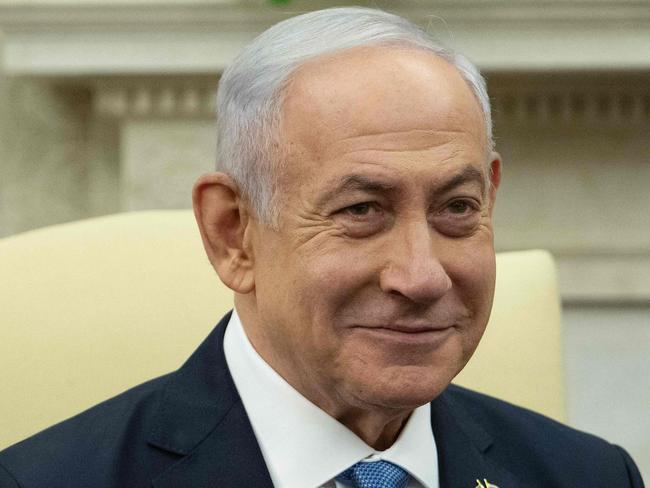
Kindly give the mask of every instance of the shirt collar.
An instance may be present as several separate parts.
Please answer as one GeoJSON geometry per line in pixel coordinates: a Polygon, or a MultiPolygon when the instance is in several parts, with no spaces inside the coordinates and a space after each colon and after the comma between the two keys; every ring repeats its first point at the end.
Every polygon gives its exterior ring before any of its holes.
{"type": "Polygon", "coordinates": [[[437,452],[431,426],[430,403],[415,409],[395,443],[386,451],[375,451],[345,426],[330,416],[299,393],[262,359],[248,339],[236,311],[233,312],[225,332],[224,349],[227,364],[259,444],[274,486],[284,488],[319,487],[355,463],[366,458],[387,460],[399,465],[420,481],[425,488],[438,488],[437,452]]]}

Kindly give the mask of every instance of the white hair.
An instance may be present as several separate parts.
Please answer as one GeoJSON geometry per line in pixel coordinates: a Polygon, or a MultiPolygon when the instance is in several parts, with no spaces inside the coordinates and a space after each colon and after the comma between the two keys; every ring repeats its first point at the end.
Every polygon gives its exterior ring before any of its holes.
{"type": "Polygon", "coordinates": [[[229,174],[239,186],[243,197],[248,200],[257,216],[268,225],[276,226],[278,217],[277,178],[281,141],[278,129],[285,88],[290,76],[302,63],[321,55],[360,46],[395,44],[430,51],[455,66],[477,98],[484,116],[489,150],[493,146],[490,104],[484,80],[479,71],[468,59],[440,44],[422,29],[404,18],[379,10],[360,7],[346,7],[321,10],[299,15],[276,24],[255,38],[236,58],[224,72],[220,80],[217,98],[218,127],[217,132],[217,170],[229,174]]]}

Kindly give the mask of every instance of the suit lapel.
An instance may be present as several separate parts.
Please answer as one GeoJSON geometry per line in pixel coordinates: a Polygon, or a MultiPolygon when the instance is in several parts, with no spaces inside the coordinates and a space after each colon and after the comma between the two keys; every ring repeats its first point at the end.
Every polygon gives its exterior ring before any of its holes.
{"type": "Polygon", "coordinates": [[[152,482],[155,488],[167,488],[190,487],[194,488],[239,487],[273,488],[272,483],[247,416],[240,401],[222,418],[219,424],[198,447],[152,482]]]}
{"type": "Polygon", "coordinates": [[[272,488],[272,483],[250,423],[227,367],[223,347],[224,332],[230,317],[229,313],[181,368],[172,375],[162,395],[148,440],[150,446],[184,456],[152,481],[155,488],[167,488],[185,486],[196,488],[253,486],[263,488],[272,488]]]}
{"type": "Polygon", "coordinates": [[[438,453],[439,462],[440,486],[446,488],[473,488],[478,487],[477,480],[486,481],[501,488],[524,488],[526,484],[517,479],[504,467],[495,462],[490,455],[490,450],[493,446],[494,441],[490,435],[456,403],[445,392],[432,402],[432,425],[438,453]]]}

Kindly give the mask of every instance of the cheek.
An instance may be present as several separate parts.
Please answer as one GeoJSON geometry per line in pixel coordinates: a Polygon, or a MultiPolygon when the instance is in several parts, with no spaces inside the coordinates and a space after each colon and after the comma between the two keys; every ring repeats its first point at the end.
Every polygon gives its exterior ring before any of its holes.
{"type": "Polygon", "coordinates": [[[491,297],[493,291],[495,278],[495,258],[492,250],[488,250],[480,252],[475,248],[467,252],[459,252],[454,263],[449,266],[449,272],[457,287],[466,298],[474,301],[481,302],[491,297]]]}
{"type": "Polygon", "coordinates": [[[320,327],[336,328],[349,305],[359,299],[360,295],[374,280],[371,263],[367,256],[362,256],[352,251],[317,255],[300,261],[299,273],[296,277],[296,289],[300,290],[302,306],[307,314],[311,315],[320,327]]]}
{"type": "Polygon", "coordinates": [[[260,316],[273,319],[268,322],[276,323],[275,336],[280,329],[282,338],[276,337],[275,341],[282,339],[286,347],[302,350],[310,356],[316,355],[322,358],[335,356],[343,341],[343,325],[353,304],[358,302],[368,283],[372,283],[372,271],[368,257],[353,251],[329,251],[327,252],[296,252],[283,256],[275,255],[264,272],[259,274],[257,288],[258,304],[260,316]]]}
{"type": "Polygon", "coordinates": [[[476,346],[482,335],[489,318],[494,294],[495,280],[495,258],[493,248],[490,242],[490,245],[478,246],[469,246],[465,249],[457,248],[453,258],[448,261],[447,269],[454,285],[455,291],[457,296],[469,313],[470,319],[466,332],[466,347],[471,349],[470,354],[476,346]]]}
{"type": "Polygon", "coordinates": [[[494,294],[496,271],[495,253],[491,247],[483,252],[476,252],[472,254],[465,268],[467,274],[463,276],[462,288],[467,290],[468,299],[475,303],[478,308],[487,308],[486,312],[489,312],[494,294]]]}

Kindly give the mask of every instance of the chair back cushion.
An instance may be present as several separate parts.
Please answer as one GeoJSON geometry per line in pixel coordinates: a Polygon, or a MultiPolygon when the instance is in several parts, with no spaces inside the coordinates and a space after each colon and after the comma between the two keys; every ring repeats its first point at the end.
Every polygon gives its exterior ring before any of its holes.
{"type": "MultiPolygon", "coordinates": [[[[141,382],[177,369],[232,306],[233,294],[219,280],[206,257],[192,212],[167,210],[119,214],[40,229],[0,240],[0,449],[141,382]]],[[[562,419],[563,411],[560,359],[560,320],[554,269],[550,255],[541,251],[502,254],[498,258],[498,282],[494,310],[485,341],[457,382],[562,419]]]]}

